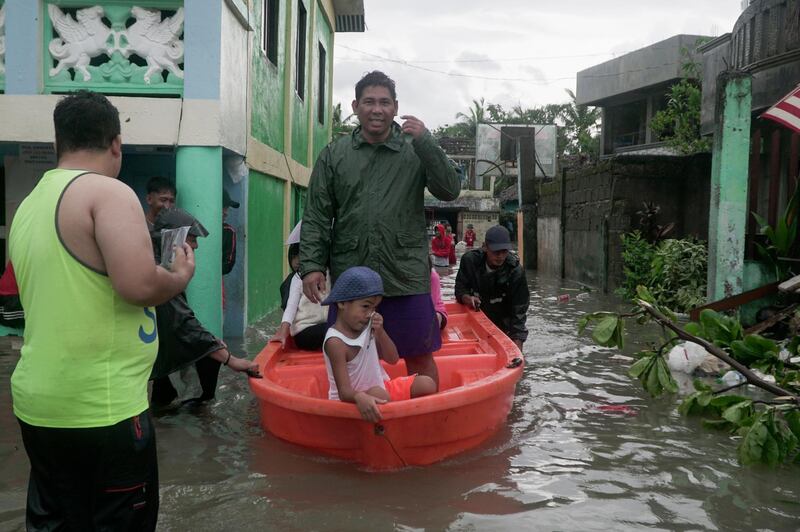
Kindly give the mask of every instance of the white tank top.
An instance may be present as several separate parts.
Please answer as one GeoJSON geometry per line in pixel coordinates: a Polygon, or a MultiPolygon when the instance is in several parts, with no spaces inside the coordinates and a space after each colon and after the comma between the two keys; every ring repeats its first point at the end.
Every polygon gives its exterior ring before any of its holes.
{"type": "Polygon", "coordinates": [[[358,338],[354,339],[348,337],[333,327],[328,328],[323,344],[324,357],[329,381],[329,399],[340,400],[330,361],[324,346],[330,338],[338,338],[348,345],[359,348],[358,354],[351,360],[345,363],[353,391],[365,391],[376,386],[384,387],[384,381],[389,379],[380,362],[378,355],[376,343],[372,334],[370,324],[361,334],[358,338]]]}

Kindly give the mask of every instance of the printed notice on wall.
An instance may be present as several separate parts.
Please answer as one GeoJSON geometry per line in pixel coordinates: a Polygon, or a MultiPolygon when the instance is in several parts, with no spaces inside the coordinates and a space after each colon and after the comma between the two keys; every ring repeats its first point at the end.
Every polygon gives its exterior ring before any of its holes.
{"type": "Polygon", "coordinates": [[[25,164],[45,164],[55,166],[57,162],[53,144],[47,143],[26,143],[19,146],[19,157],[21,162],[25,164]]]}

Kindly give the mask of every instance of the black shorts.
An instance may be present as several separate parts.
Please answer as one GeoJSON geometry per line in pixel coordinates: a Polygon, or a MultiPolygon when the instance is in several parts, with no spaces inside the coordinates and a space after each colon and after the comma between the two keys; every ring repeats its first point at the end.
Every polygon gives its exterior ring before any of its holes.
{"type": "Polygon", "coordinates": [[[141,414],[107,427],[75,429],[36,427],[19,420],[23,442],[31,464],[27,501],[26,526],[28,531],[49,530],[82,531],[86,530],[155,531],[159,504],[157,459],[154,429],[148,410],[141,414]]]}

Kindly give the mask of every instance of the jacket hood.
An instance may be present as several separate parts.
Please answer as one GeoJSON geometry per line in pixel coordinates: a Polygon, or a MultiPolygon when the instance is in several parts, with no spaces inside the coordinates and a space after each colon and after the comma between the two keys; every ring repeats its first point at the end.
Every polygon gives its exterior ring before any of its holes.
{"type": "Polygon", "coordinates": [[[446,230],[443,224],[437,224],[436,229],[439,235],[439,236],[443,238],[445,236],[446,230]]]}

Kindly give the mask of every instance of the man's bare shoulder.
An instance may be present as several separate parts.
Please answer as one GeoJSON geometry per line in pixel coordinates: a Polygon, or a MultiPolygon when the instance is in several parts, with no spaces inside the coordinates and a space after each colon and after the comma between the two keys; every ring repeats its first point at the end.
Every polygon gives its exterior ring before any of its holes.
{"type": "Polygon", "coordinates": [[[88,173],[79,177],[72,186],[79,186],[83,188],[90,188],[98,194],[101,195],[111,194],[118,197],[125,197],[136,196],[131,187],[119,180],[119,179],[95,173],[88,173]]]}
{"type": "Polygon", "coordinates": [[[78,204],[91,205],[93,209],[100,206],[117,207],[121,205],[128,205],[140,207],[138,198],[132,188],[115,178],[95,173],[89,173],[81,176],[73,182],[67,190],[64,198],[65,202],[70,203],[77,200],[78,204]]]}

